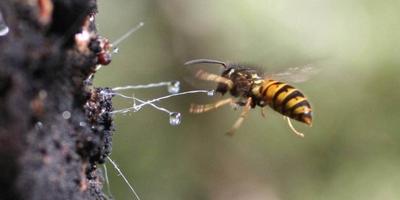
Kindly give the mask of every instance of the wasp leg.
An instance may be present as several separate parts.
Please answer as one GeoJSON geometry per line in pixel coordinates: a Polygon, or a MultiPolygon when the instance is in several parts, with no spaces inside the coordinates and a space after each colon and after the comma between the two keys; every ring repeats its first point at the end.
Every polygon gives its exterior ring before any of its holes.
{"type": "Polygon", "coordinates": [[[209,73],[203,70],[198,70],[195,76],[200,79],[203,80],[215,82],[220,83],[226,84],[229,87],[227,88],[232,88],[233,86],[233,82],[230,80],[221,76],[215,74],[209,73]]]}
{"type": "Polygon", "coordinates": [[[304,137],[304,134],[296,130],[292,124],[289,117],[284,116],[284,117],[287,121],[289,126],[291,129],[297,136],[304,137]]]}
{"type": "Polygon", "coordinates": [[[235,103],[233,98],[227,98],[229,99],[224,99],[211,104],[200,105],[196,104],[192,104],[190,107],[189,112],[198,114],[199,113],[203,113],[211,110],[216,109],[222,106],[230,103],[231,104],[235,103]]]}
{"type": "Polygon", "coordinates": [[[252,97],[248,98],[246,103],[240,116],[236,121],[232,127],[227,133],[227,135],[232,136],[233,136],[234,132],[240,127],[248,113],[251,107],[251,105],[252,97]]]}
{"type": "Polygon", "coordinates": [[[266,118],[266,114],[267,108],[266,107],[262,107],[261,110],[261,114],[263,118],[266,118]]]}

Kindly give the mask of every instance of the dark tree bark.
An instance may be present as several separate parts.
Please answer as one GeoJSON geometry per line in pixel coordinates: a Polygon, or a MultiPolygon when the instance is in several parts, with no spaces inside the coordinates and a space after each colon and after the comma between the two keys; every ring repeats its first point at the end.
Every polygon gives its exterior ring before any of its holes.
{"type": "Polygon", "coordinates": [[[0,0],[0,11],[10,30],[8,34],[0,37],[0,185],[0,199],[105,199],[102,189],[102,175],[97,166],[103,162],[111,150],[111,135],[113,131],[112,119],[109,113],[112,109],[111,96],[103,92],[108,90],[93,88],[88,78],[93,73],[100,56],[105,54],[100,38],[96,33],[92,18],[96,12],[96,0],[0,0]]]}

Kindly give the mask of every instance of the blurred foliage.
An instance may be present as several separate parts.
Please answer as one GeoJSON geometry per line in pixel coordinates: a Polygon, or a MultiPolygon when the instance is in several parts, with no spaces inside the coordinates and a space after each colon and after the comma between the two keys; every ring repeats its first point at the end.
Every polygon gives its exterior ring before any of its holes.
{"type": "MultiPolygon", "coordinates": [[[[116,116],[116,133],[114,137],[112,157],[126,173],[143,199],[333,199],[400,199],[400,191],[397,187],[400,183],[400,136],[399,132],[400,100],[399,86],[400,82],[400,2],[396,0],[379,1],[363,0],[318,1],[260,0],[239,1],[127,0],[110,1],[100,0],[97,21],[100,32],[111,40],[115,39],[142,20],[146,25],[120,46],[120,53],[114,56],[112,64],[103,68],[96,74],[95,85],[111,87],[124,85],[184,79],[185,73],[182,63],[192,58],[212,58],[227,61],[250,63],[268,69],[280,69],[307,64],[312,64],[321,69],[320,73],[307,82],[295,85],[309,97],[314,109],[314,126],[309,128],[297,122],[295,126],[306,133],[304,140],[295,136],[280,115],[270,110],[266,119],[261,117],[258,110],[253,111],[233,138],[224,135],[240,113],[228,107],[200,115],[192,115],[187,112],[190,102],[206,103],[215,101],[218,97],[211,98],[204,95],[185,96],[164,101],[162,105],[183,114],[182,126],[174,127],[169,125],[167,115],[150,108],[125,116],[116,116]]],[[[128,188],[110,168],[112,190],[117,200],[131,198],[128,188]]],[[[163,89],[156,89],[135,91],[135,96],[147,99],[163,95],[167,92],[163,89]]],[[[184,90],[194,89],[191,85],[184,83],[184,90]]],[[[115,106],[122,107],[122,103],[116,99],[115,106]]]]}

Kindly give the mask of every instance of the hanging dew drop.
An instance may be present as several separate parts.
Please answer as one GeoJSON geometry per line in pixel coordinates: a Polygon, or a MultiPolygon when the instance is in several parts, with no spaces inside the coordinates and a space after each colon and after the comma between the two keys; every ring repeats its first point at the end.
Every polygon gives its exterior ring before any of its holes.
{"type": "Polygon", "coordinates": [[[0,37],[3,36],[7,35],[9,32],[9,28],[6,24],[0,11],[0,37]]]}
{"type": "Polygon", "coordinates": [[[0,22],[0,37],[3,36],[7,35],[9,31],[9,29],[5,24],[1,24],[0,22]]]}
{"type": "Polygon", "coordinates": [[[119,52],[119,48],[117,47],[115,48],[114,48],[112,52],[113,54],[117,54],[119,52]]]}
{"type": "Polygon", "coordinates": [[[180,124],[181,122],[181,113],[177,112],[172,112],[168,115],[170,115],[169,120],[170,125],[176,126],[180,124]]]}
{"type": "Polygon", "coordinates": [[[167,88],[169,93],[171,94],[175,94],[179,92],[180,90],[180,82],[178,81],[172,81],[168,84],[168,88],[167,88]]]}
{"type": "Polygon", "coordinates": [[[213,96],[217,93],[216,92],[215,90],[211,90],[207,92],[207,95],[209,96],[213,96]]]}
{"type": "Polygon", "coordinates": [[[43,127],[43,123],[39,121],[35,124],[35,128],[38,130],[42,129],[43,127]]]}

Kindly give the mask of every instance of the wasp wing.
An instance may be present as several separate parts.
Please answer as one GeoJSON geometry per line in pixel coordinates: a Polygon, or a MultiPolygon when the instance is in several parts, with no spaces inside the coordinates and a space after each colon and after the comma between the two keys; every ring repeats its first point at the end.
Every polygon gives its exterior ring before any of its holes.
{"type": "Polygon", "coordinates": [[[320,69],[310,64],[307,64],[307,65],[296,67],[289,68],[285,70],[276,72],[265,73],[264,78],[266,79],[277,80],[285,82],[294,83],[299,83],[304,82],[308,80],[315,75],[319,73],[320,69]]]}

